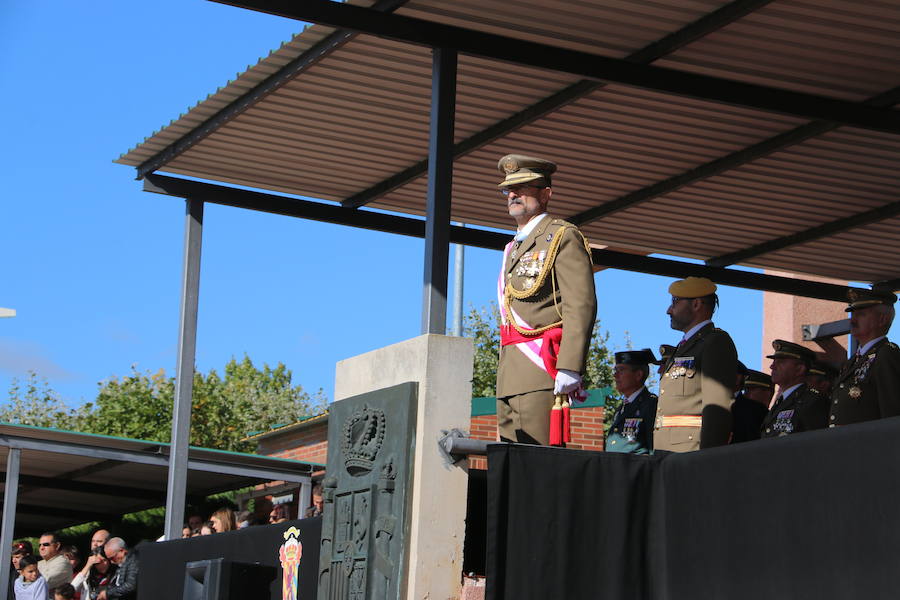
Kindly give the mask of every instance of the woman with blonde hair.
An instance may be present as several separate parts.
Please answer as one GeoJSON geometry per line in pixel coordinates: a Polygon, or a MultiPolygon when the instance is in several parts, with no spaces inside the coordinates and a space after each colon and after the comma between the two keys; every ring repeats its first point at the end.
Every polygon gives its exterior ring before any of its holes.
{"type": "Polygon", "coordinates": [[[210,519],[214,526],[215,532],[219,532],[232,531],[237,529],[234,511],[228,508],[224,507],[213,513],[210,519]]]}

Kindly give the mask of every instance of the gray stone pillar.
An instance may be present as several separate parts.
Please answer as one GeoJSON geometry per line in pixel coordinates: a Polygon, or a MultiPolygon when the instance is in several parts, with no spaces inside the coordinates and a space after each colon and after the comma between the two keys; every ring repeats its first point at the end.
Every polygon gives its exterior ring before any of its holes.
{"type": "Polygon", "coordinates": [[[452,466],[445,460],[437,445],[443,431],[455,428],[468,431],[471,412],[471,385],[474,348],[471,339],[427,334],[339,362],[336,369],[335,408],[344,399],[408,382],[417,383],[411,488],[408,492],[410,517],[405,556],[409,562],[404,570],[406,587],[399,597],[409,600],[441,600],[460,597],[468,474],[464,466],[452,466]]]}

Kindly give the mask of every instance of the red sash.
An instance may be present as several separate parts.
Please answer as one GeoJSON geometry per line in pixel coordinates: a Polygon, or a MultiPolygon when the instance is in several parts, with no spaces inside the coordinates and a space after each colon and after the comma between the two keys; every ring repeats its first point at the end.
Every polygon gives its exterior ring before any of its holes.
{"type": "Polygon", "coordinates": [[[501,345],[505,346],[534,341],[538,337],[542,339],[540,351],[540,355],[544,365],[544,370],[549,374],[551,378],[555,378],[558,372],[556,367],[562,335],[562,327],[557,327],[546,331],[539,336],[534,336],[523,335],[511,325],[505,325],[500,327],[501,345]]]}

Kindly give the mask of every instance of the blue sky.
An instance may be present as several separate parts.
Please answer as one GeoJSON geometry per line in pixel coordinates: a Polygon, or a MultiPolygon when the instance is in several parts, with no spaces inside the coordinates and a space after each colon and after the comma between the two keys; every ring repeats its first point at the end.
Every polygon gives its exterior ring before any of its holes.
{"type": "MultiPolygon", "coordinates": [[[[3,144],[0,306],[17,309],[17,318],[0,320],[0,387],[4,400],[12,379],[34,369],[71,405],[94,399],[99,381],[136,369],[174,373],[181,273],[184,204],[179,200],[142,192],[132,168],[113,164],[113,160],[299,31],[299,23],[200,0],[161,0],[151,3],[111,1],[9,0],[0,4],[0,59],[5,85],[0,100],[4,122],[3,144]]],[[[206,208],[201,280],[197,367],[220,369],[230,357],[248,355],[258,364],[284,362],[309,392],[321,388],[332,396],[335,361],[418,335],[420,322],[423,241],[415,239],[211,205],[206,208]]],[[[665,316],[669,279],[607,269],[597,275],[599,317],[614,349],[623,347],[627,332],[635,348],[678,341],[665,316]]],[[[752,368],[760,368],[762,293],[722,287],[722,308],[715,321],[733,335],[742,359],[752,368]]],[[[480,308],[492,300],[500,253],[467,248],[464,304],[480,308]]]]}

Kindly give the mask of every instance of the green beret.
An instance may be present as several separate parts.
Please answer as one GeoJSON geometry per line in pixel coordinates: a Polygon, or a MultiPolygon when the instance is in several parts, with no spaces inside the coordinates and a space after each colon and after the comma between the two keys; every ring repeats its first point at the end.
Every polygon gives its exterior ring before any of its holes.
{"type": "Polygon", "coordinates": [[[717,289],[716,285],[707,278],[695,277],[688,277],[688,278],[674,282],[669,287],[668,291],[673,297],[688,298],[698,298],[708,296],[715,293],[717,289]]]}
{"type": "Polygon", "coordinates": [[[550,176],[556,171],[557,165],[550,161],[539,158],[513,154],[509,154],[501,158],[498,163],[498,170],[505,175],[505,179],[497,185],[500,188],[527,183],[543,178],[549,187],[551,180],[550,176]]]}
{"type": "Polygon", "coordinates": [[[748,369],[744,383],[744,387],[758,387],[769,388],[773,387],[771,375],[754,370],[748,369]]]}
{"type": "Polygon", "coordinates": [[[800,360],[809,365],[815,360],[815,355],[814,351],[799,344],[777,339],[772,342],[774,353],[766,357],[769,358],[790,358],[800,360]]]}
{"type": "Polygon", "coordinates": [[[631,350],[616,352],[615,355],[615,364],[621,364],[643,366],[650,364],[658,364],[651,350],[649,349],[643,349],[641,350],[631,350]]]}
{"type": "Polygon", "coordinates": [[[897,298],[895,294],[891,292],[861,289],[863,288],[851,288],[848,292],[848,306],[844,312],[851,312],[855,310],[865,308],[879,304],[892,305],[896,302],[897,298]]]}

